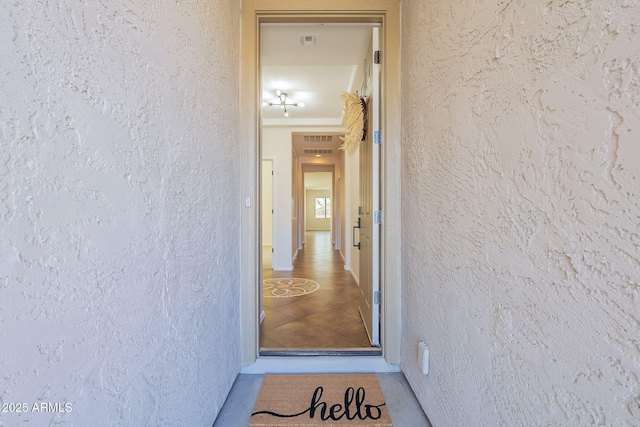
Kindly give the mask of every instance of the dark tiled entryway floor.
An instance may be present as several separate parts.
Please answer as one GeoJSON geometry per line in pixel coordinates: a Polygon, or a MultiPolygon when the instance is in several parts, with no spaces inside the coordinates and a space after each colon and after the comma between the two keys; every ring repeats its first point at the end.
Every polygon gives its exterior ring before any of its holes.
{"type": "Polygon", "coordinates": [[[338,251],[332,248],[329,232],[315,231],[305,233],[304,249],[300,250],[294,264],[294,271],[275,271],[270,269],[263,269],[263,279],[276,278],[303,278],[313,280],[321,286],[317,291],[304,295],[286,298],[263,298],[265,318],[260,327],[260,344],[262,349],[322,349],[371,348],[358,308],[359,288],[350,273],[344,269],[343,261],[338,251]]]}

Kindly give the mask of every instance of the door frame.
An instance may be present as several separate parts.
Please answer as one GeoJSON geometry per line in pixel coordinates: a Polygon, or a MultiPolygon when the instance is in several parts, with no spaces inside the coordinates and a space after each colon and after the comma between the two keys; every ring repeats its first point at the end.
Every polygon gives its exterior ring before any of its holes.
{"type": "Polygon", "coordinates": [[[313,2],[298,2],[291,0],[243,0],[241,6],[241,69],[239,97],[241,127],[240,131],[241,185],[242,190],[241,241],[240,311],[241,317],[241,362],[243,366],[255,363],[259,358],[259,307],[260,299],[258,282],[261,276],[259,266],[261,246],[260,229],[260,168],[261,164],[260,141],[259,44],[259,25],[264,22],[375,22],[381,24],[381,40],[382,62],[381,95],[383,101],[380,114],[382,134],[381,159],[381,208],[382,212],[380,265],[381,311],[381,347],[385,361],[390,364],[400,364],[401,316],[401,160],[400,79],[391,77],[400,75],[400,9],[398,0],[317,0],[313,2]]]}

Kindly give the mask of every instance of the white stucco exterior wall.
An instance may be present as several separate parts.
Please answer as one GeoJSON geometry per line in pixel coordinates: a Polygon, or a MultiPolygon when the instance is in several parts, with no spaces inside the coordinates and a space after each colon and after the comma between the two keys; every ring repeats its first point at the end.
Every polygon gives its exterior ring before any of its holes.
{"type": "Polygon", "coordinates": [[[238,105],[239,2],[225,0],[84,2],[67,0],[2,2],[0,13],[0,402],[29,404],[27,413],[0,413],[0,425],[151,426],[211,426],[240,366],[239,285],[238,105]],[[70,404],[71,412],[32,412],[32,404],[70,404]]]}
{"type": "Polygon", "coordinates": [[[640,415],[640,23],[640,2],[627,0],[566,1],[448,1],[402,1],[403,27],[403,299],[402,368],[434,426],[597,425],[637,425],[640,415]],[[430,376],[423,377],[416,364],[418,340],[427,342],[431,352],[430,376]]]}

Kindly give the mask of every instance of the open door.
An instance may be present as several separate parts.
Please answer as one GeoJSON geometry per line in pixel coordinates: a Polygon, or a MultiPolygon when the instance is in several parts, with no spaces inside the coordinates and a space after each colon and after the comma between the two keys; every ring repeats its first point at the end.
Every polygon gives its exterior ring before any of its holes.
{"type": "Polygon", "coordinates": [[[360,273],[359,282],[360,290],[359,309],[372,345],[380,346],[380,270],[379,266],[380,250],[380,172],[379,145],[380,141],[379,122],[380,99],[379,92],[380,71],[379,40],[379,28],[375,26],[372,30],[372,37],[365,64],[366,71],[363,92],[366,99],[368,119],[366,137],[360,144],[360,205],[359,212],[360,234],[360,273]]]}

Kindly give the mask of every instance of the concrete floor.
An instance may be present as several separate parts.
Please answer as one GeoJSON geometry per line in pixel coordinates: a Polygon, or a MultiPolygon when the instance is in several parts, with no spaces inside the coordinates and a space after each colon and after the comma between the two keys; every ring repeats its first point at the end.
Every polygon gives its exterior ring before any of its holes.
{"type": "MultiPolygon", "coordinates": [[[[397,427],[432,427],[421,408],[410,387],[402,373],[382,373],[377,375],[393,425],[397,427]]],[[[213,427],[247,427],[264,375],[239,374],[224,405],[215,422],[213,427]]]]}

